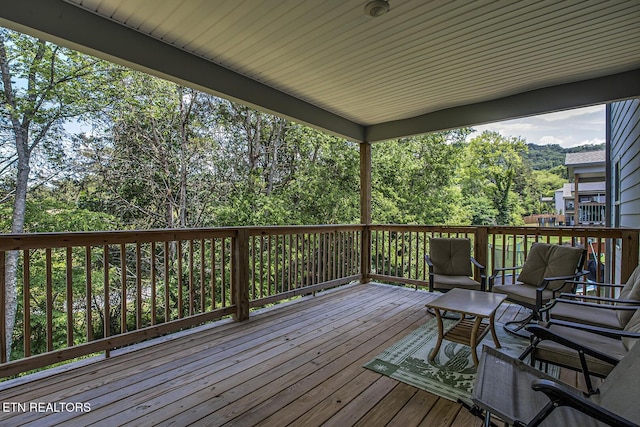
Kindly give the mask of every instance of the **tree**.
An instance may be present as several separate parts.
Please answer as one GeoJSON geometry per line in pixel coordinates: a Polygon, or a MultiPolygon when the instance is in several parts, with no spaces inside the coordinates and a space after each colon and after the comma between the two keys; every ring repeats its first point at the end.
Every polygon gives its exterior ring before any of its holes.
{"type": "Polygon", "coordinates": [[[376,222],[385,223],[410,223],[433,224],[459,223],[464,216],[460,209],[461,205],[460,194],[456,186],[456,179],[459,160],[463,152],[462,142],[470,130],[466,128],[452,131],[441,132],[374,144],[372,151],[372,167],[373,217],[376,222]]]}
{"type": "Polygon", "coordinates": [[[498,225],[509,225],[517,222],[517,215],[513,215],[519,197],[513,191],[513,187],[523,168],[523,155],[528,150],[524,140],[514,137],[504,137],[496,132],[486,131],[471,140],[467,148],[467,162],[466,174],[463,181],[464,190],[463,194],[467,197],[475,197],[479,194],[486,196],[492,203],[497,212],[496,221],[498,225]]]}
{"type": "Polygon", "coordinates": [[[97,206],[119,216],[133,228],[175,228],[196,227],[204,224],[207,211],[222,187],[226,189],[228,178],[218,166],[219,149],[216,134],[218,128],[210,108],[209,95],[134,71],[124,71],[119,81],[112,83],[119,88],[120,96],[96,126],[102,131],[82,141],[82,152],[91,173],[98,177],[101,184],[88,197],[97,206]]]}
{"type": "MultiPolygon", "coordinates": [[[[105,80],[98,79],[107,73],[108,69],[103,62],[71,50],[60,47],[47,42],[0,28],[0,124],[4,143],[2,149],[8,156],[1,169],[2,173],[14,173],[13,204],[11,233],[21,233],[24,229],[27,195],[33,176],[31,167],[34,162],[38,163],[38,174],[50,172],[49,166],[63,164],[64,124],[98,108],[92,96],[105,80]]],[[[18,253],[8,252],[6,262],[6,306],[7,358],[10,351],[17,304],[16,279],[18,253]]],[[[6,195],[3,200],[10,200],[12,195],[6,195]]]]}

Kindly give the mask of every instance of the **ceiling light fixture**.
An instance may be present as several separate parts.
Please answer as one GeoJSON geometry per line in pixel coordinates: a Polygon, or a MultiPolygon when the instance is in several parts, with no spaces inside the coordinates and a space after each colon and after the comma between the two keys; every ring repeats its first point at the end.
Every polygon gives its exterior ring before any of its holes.
{"type": "Polygon", "coordinates": [[[390,10],[390,6],[388,1],[382,0],[375,0],[366,4],[365,9],[365,13],[369,16],[373,17],[377,17],[381,16],[385,14],[390,10]]]}

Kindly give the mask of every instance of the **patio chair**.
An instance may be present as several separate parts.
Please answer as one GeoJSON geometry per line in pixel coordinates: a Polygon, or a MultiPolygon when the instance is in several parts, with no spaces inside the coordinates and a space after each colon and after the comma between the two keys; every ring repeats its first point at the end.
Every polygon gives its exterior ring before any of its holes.
{"type": "Polygon", "coordinates": [[[565,293],[561,294],[541,311],[545,312],[549,319],[578,323],[620,330],[624,329],[636,310],[640,308],[640,267],[638,265],[625,284],[595,283],[601,288],[615,289],[622,288],[617,298],[603,297],[588,295],[581,295],[565,293]]]}
{"type": "Polygon", "coordinates": [[[486,289],[486,278],[485,267],[482,265],[471,256],[471,244],[469,239],[463,238],[431,238],[429,243],[430,247],[430,253],[425,255],[425,259],[429,270],[429,292],[437,291],[446,292],[454,288],[462,288],[485,291],[486,289]],[[478,268],[480,272],[480,283],[472,278],[473,274],[472,265],[478,268]]]}
{"type": "Polygon", "coordinates": [[[523,320],[507,322],[503,327],[510,333],[525,337],[529,336],[518,332],[526,325],[535,320],[539,320],[539,311],[559,294],[572,291],[576,284],[567,281],[576,280],[582,275],[587,274],[582,269],[586,255],[586,250],[576,247],[535,242],[532,246],[526,259],[522,266],[499,268],[495,269],[489,280],[489,290],[507,295],[507,300],[527,308],[531,310],[531,314],[523,320]],[[513,283],[497,283],[502,272],[512,270],[512,277],[518,269],[520,272],[513,283]]]}
{"type": "Polygon", "coordinates": [[[473,412],[485,419],[485,425],[489,425],[490,415],[495,415],[508,424],[516,426],[636,426],[640,421],[640,405],[635,404],[634,400],[640,391],[640,387],[637,379],[640,375],[640,345],[633,348],[602,383],[597,393],[587,398],[578,390],[558,382],[557,380],[519,360],[506,355],[490,347],[484,347],[472,396],[472,400],[475,406],[473,412]]]}
{"type": "Polygon", "coordinates": [[[591,376],[604,378],[608,376],[614,368],[629,352],[640,337],[640,310],[636,310],[631,318],[622,330],[617,330],[557,320],[552,320],[542,325],[527,325],[527,330],[533,334],[530,346],[519,356],[523,360],[527,355],[531,355],[531,363],[543,362],[582,372],[584,376],[585,383],[590,393],[594,392],[591,380],[591,376]]]}

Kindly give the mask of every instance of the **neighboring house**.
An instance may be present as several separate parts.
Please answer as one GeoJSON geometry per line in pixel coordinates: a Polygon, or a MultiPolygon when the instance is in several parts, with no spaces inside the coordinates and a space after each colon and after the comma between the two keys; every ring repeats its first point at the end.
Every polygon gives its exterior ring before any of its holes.
{"type": "Polygon", "coordinates": [[[611,156],[607,159],[609,199],[607,204],[610,208],[607,225],[615,227],[623,227],[640,228],[640,222],[640,99],[632,99],[624,101],[612,103],[607,106],[607,153],[611,156]]]}
{"type": "Polygon", "coordinates": [[[606,222],[606,150],[588,152],[566,153],[565,164],[568,170],[568,175],[574,182],[565,184],[561,189],[556,190],[555,201],[557,213],[564,213],[564,225],[587,225],[592,226],[597,225],[604,226],[606,222]]]}

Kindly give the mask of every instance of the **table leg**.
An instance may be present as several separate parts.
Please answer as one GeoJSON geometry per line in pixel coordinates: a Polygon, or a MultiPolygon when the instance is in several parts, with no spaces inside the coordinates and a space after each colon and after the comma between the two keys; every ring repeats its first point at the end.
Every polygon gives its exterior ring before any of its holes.
{"type": "Polygon", "coordinates": [[[433,309],[437,319],[438,329],[438,339],[436,344],[429,356],[429,361],[433,361],[435,357],[438,353],[442,342],[443,341],[444,331],[442,316],[439,309],[433,309]]]}
{"type": "Polygon", "coordinates": [[[495,331],[495,327],[494,322],[495,312],[489,317],[489,321],[490,331],[496,348],[501,348],[501,346],[499,342],[495,331]]]}
{"type": "Polygon", "coordinates": [[[477,367],[479,364],[479,359],[478,359],[476,347],[478,343],[477,342],[478,333],[482,322],[482,318],[477,315],[471,332],[470,341],[471,353],[474,364],[477,367]]]}

